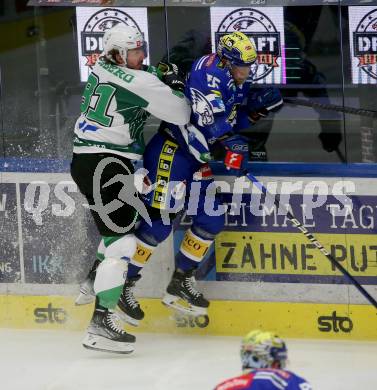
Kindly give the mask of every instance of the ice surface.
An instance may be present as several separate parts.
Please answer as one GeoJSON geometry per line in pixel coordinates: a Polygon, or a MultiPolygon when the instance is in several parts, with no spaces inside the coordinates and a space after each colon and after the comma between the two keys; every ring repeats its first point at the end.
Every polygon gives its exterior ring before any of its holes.
{"type": "MultiPolygon", "coordinates": [[[[137,334],[136,351],[130,355],[117,355],[86,350],[81,346],[82,332],[19,330],[0,329],[0,389],[5,390],[186,390],[211,390],[220,381],[240,373],[239,348],[240,337],[189,336],[153,334],[137,334]]],[[[289,369],[306,378],[318,390],[377,390],[377,342],[348,342],[316,340],[293,340],[287,339],[290,360],[289,369]]]]}

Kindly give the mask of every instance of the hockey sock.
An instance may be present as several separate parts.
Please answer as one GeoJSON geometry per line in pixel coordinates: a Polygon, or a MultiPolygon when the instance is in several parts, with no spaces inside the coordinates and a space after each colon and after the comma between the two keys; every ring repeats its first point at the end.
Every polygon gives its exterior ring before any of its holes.
{"type": "Polygon", "coordinates": [[[128,266],[127,279],[133,278],[139,275],[140,271],[144,268],[143,267],[139,267],[131,263],[128,266]]]}
{"type": "Polygon", "coordinates": [[[128,268],[128,263],[136,250],[136,240],[134,234],[128,234],[130,235],[111,237],[104,237],[103,240],[105,248],[105,258],[98,266],[94,283],[94,290],[99,300],[100,305],[109,309],[112,309],[116,307],[122,291],[128,268]]]}
{"type": "Polygon", "coordinates": [[[94,283],[94,289],[100,305],[106,308],[111,309],[115,308],[120,297],[124,283],[124,275],[127,271],[127,262],[121,259],[105,258],[100,264],[97,269],[96,277],[94,283]]]}
{"type": "Polygon", "coordinates": [[[205,256],[213,240],[205,239],[199,236],[196,232],[194,233],[190,227],[186,232],[180,247],[179,251],[176,256],[176,265],[177,269],[184,271],[188,271],[197,268],[205,256]]]}
{"type": "Polygon", "coordinates": [[[96,296],[95,305],[95,309],[104,310],[106,310],[106,307],[101,305],[100,302],[99,298],[100,297],[96,296]]]}
{"type": "Polygon", "coordinates": [[[102,238],[98,247],[96,255],[97,260],[102,261],[104,260],[105,256],[104,254],[106,247],[105,248],[104,238],[102,238]]]}
{"type": "Polygon", "coordinates": [[[157,246],[147,243],[145,239],[137,237],[136,238],[137,247],[135,253],[132,257],[129,264],[128,269],[127,278],[133,278],[137,276],[150,258],[153,252],[157,246]]]}
{"type": "Polygon", "coordinates": [[[100,261],[103,261],[105,257],[104,254],[97,251],[96,255],[96,259],[100,261]]]}

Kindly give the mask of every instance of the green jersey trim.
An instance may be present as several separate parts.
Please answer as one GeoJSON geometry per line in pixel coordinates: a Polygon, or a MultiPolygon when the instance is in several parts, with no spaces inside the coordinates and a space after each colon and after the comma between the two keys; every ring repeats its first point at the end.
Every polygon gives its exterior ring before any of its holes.
{"type": "Polygon", "coordinates": [[[84,147],[82,146],[91,147],[95,146],[94,147],[113,150],[126,153],[141,154],[143,153],[143,151],[139,146],[138,148],[139,145],[135,142],[129,145],[125,146],[109,143],[83,139],[75,135],[74,138],[74,146],[77,147],[84,147]],[[140,149],[139,151],[136,149],[140,149]]]}

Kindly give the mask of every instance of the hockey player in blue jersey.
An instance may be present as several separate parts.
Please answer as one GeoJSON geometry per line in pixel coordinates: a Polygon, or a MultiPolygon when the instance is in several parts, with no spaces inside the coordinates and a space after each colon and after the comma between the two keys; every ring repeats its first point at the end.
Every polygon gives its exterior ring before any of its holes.
{"type": "MultiPolygon", "coordinates": [[[[165,304],[178,310],[194,315],[205,315],[210,302],[193,286],[193,276],[215,238],[224,227],[224,214],[216,213],[209,214],[205,204],[211,204],[213,209],[217,210],[220,202],[217,195],[211,194],[206,190],[211,187],[213,180],[211,169],[208,163],[211,159],[222,160],[227,168],[236,174],[240,174],[247,159],[248,152],[247,141],[236,133],[247,126],[279,107],[283,104],[279,91],[275,88],[267,88],[250,91],[250,80],[257,64],[257,53],[254,45],[247,36],[240,32],[233,32],[222,37],[219,42],[217,52],[200,58],[194,63],[186,83],[185,93],[191,104],[192,110],[190,122],[187,126],[177,126],[162,121],[159,131],[150,141],[143,156],[144,166],[148,171],[148,184],[155,184],[144,199],[152,222],[152,227],[142,220],[136,232],[137,249],[129,264],[127,277],[122,294],[118,303],[119,315],[127,322],[135,326],[144,317],[144,313],[133,294],[133,288],[141,276],[140,272],[151,256],[156,247],[168,237],[172,229],[172,221],[177,210],[177,203],[184,207],[192,216],[193,224],[186,232],[176,258],[176,267],[163,300],[165,304]]],[[[174,78],[177,74],[177,68],[168,64],[165,77],[174,78]]]]}
{"type": "Polygon", "coordinates": [[[231,378],[221,383],[215,387],[215,390],[312,390],[311,386],[307,381],[293,373],[285,369],[287,358],[287,349],[284,341],[274,334],[270,332],[264,332],[260,330],[253,330],[244,337],[241,344],[241,356],[243,375],[231,378]]]}
{"type": "Polygon", "coordinates": [[[193,214],[191,227],[186,231],[176,258],[176,267],[163,299],[163,303],[182,312],[194,315],[206,315],[209,302],[194,286],[193,281],[195,272],[208,251],[216,236],[224,227],[224,214],[208,214],[204,203],[211,204],[216,211],[220,202],[217,195],[209,194],[207,190],[213,183],[213,176],[208,161],[212,159],[222,160],[227,168],[236,174],[241,173],[248,156],[247,141],[236,133],[241,129],[281,106],[283,102],[279,91],[275,88],[266,88],[250,92],[250,80],[257,65],[257,53],[254,45],[247,36],[240,32],[233,32],[222,37],[219,42],[217,52],[200,58],[194,63],[186,83],[185,92],[191,103],[192,111],[189,126],[177,126],[162,122],[159,131],[148,144],[143,157],[149,180],[158,185],[144,197],[153,223],[151,227],[143,220],[136,232],[137,242],[137,250],[129,265],[127,281],[118,305],[124,320],[135,325],[144,317],[144,312],[133,295],[132,288],[140,277],[140,271],[149,259],[157,246],[168,237],[173,226],[161,217],[161,212],[169,213],[172,220],[174,216],[174,205],[182,203],[189,214],[193,214]],[[193,203],[195,212],[191,213],[193,203]],[[185,197],[182,202],[176,201],[185,197]]]}

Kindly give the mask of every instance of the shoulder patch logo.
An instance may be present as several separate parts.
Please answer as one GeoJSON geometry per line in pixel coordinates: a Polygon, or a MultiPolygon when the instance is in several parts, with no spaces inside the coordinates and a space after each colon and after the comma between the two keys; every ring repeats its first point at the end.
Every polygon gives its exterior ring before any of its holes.
{"type": "Polygon", "coordinates": [[[199,126],[206,126],[210,125],[214,123],[214,116],[212,106],[210,102],[209,102],[204,94],[198,90],[194,88],[190,88],[190,92],[192,104],[192,107],[194,114],[198,115],[198,122],[199,126]]]}

